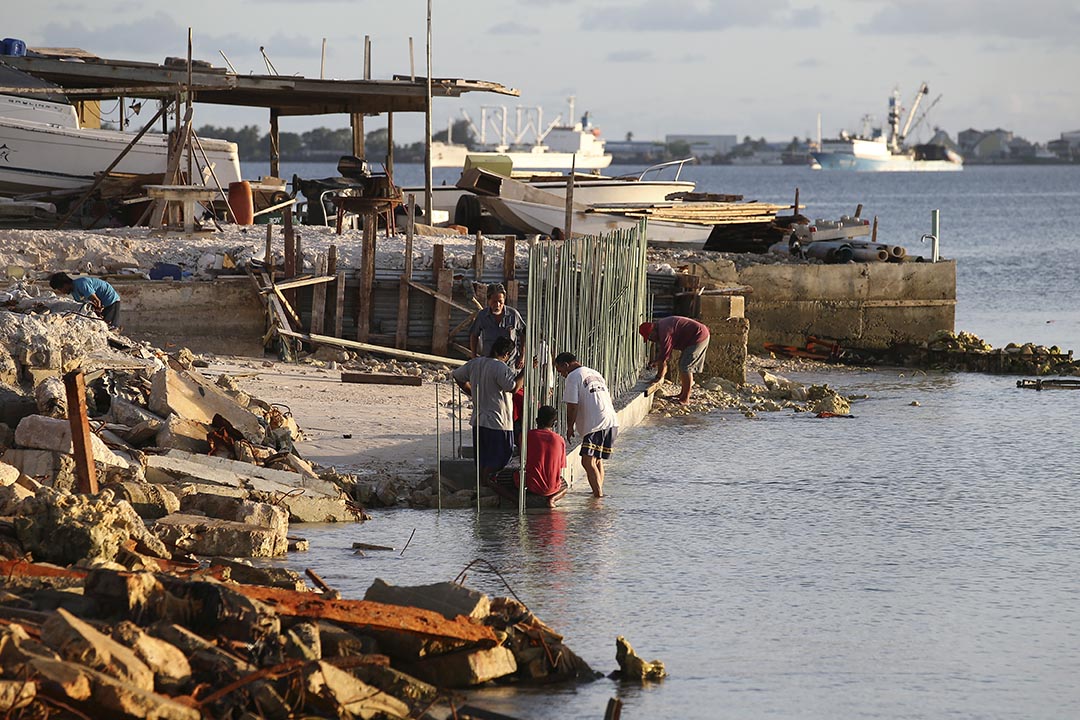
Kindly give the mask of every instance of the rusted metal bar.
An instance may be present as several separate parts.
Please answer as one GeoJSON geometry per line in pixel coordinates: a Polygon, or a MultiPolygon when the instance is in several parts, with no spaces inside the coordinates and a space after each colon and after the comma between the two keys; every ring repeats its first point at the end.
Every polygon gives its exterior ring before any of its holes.
{"type": "Polygon", "coordinates": [[[97,494],[98,488],[92,445],[92,435],[90,430],[86,406],[84,377],[81,368],[64,374],[64,383],[66,392],[68,411],[76,469],[76,489],[80,494],[97,494]]]}
{"type": "Polygon", "coordinates": [[[422,609],[361,600],[327,599],[313,593],[239,584],[234,589],[247,597],[271,604],[278,613],[285,616],[315,618],[352,626],[406,633],[423,637],[490,646],[497,645],[497,637],[491,628],[477,624],[460,616],[451,621],[439,613],[422,609]]]}

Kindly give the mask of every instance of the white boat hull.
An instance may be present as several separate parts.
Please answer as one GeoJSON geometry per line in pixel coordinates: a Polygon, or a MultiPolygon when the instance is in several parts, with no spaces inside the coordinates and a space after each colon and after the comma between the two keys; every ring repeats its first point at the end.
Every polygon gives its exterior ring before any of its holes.
{"type": "MultiPolygon", "coordinates": [[[[84,129],[0,117],[0,194],[10,195],[85,187],[95,181],[95,173],[103,172],[135,138],[131,133],[110,130],[84,129]]],[[[114,172],[137,174],[159,174],[165,172],[168,156],[168,138],[164,135],[147,133],[115,167],[114,172]]],[[[222,187],[241,178],[236,144],[220,140],[201,138],[202,145],[222,187]]],[[[213,178],[207,178],[205,184],[197,174],[193,183],[214,186],[213,178]]],[[[195,168],[203,166],[201,154],[196,152],[195,168]]]]}
{"type": "MultiPolygon", "coordinates": [[[[504,223],[516,228],[521,232],[550,235],[565,225],[565,209],[556,206],[494,197],[480,197],[481,204],[504,223]]],[[[646,232],[648,244],[654,246],[702,249],[712,230],[712,226],[671,221],[649,219],[646,232]]],[[[641,219],[620,214],[576,211],[573,215],[572,226],[572,235],[597,235],[620,229],[626,229],[637,225],[641,219]]]]}
{"type": "MultiPolygon", "coordinates": [[[[694,192],[695,183],[687,181],[658,181],[648,180],[603,178],[599,179],[577,179],[574,184],[574,203],[589,205],[607,205],[623,203],[639,203],[643,204],[663,202],[672,194],[683,192],[694,192]]],[[[455,186],[437,186],[432,188],[433,205],[436,211],[448,211],[452,220],[460,196],[474,194],[455,186]]],[[[528,183],[532,187],[565,198],[566,181],[539,181],[528,183]]],[[[424,205],[424,187],[404,188],[405,195],[413,194],[419,206],[424,205]]]]}
{"type": "Polygon", "coordinates": [[[551,151],[542,146],[534,147],[531,152],[511,151],[502,152],[494,151],[471,151],[463,146],[434,142],[431,150],[432,167],[464,168],[466,156],[476,159],[507,157],[511,159],[513,170],[518,171],[545,170],[598,170],[606,168],[612,163],[612,155],[608,154],[579,153],[551,151]]]}

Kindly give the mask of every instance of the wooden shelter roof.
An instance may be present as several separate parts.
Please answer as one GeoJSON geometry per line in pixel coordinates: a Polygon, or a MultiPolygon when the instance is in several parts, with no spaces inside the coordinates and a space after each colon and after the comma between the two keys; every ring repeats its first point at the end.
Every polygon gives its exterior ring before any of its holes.
{"type": "MultiPolygon", "coordinates": [[[[281,116],[350,113],[373,115],[391,112],[424,112],[426,104],[426,77],[395,76],[388,80],[334,80],[282,75],[241,75],[198,61],[193,63],[191,84],[196,102],[275,109],[281,116]]],[[[30,49],[26,57],[3,57],[6,64],[59,86],[74,100],[104,99],[124,96],[145,98],[172,97],[187,83],[187,64],[184,58],[171,58],[161,64],[99,58],[74,48],[30,49]]],[[[432,97],[458,97],[467,92],[487,92],[517,97],[519,91],[491,81],[444,78],[433,78],[432,97]]]]}

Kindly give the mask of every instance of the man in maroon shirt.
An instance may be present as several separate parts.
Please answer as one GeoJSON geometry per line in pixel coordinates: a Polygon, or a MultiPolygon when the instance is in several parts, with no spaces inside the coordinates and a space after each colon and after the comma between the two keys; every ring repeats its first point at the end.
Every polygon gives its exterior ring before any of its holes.
{"type": "Polygon", "coordinates": [[[681,351],[679,362],[679,371],[682,388],[679,396],[672,398],[682,404],[688,404],[693,381],[693,373],[700,373],[703,369],[710,336],[707,326],[690,318],[679,316],[671,316],[652,322],[642,323],[639,327],[639,332],[646,341],[656,343],[656,353],[650,365],[657,368],[656,382],[662,382],[667,376],[667,362],[675,349],[681,351]]]}
{"type": "Polygon", "coordinates": [[[562,478],[562,471],[566,466],[566,446],[563,437],[552,430],[558,415],[556,408],[546,405],[539,408],[536,419],[537,428],[529,431],[526,443],[525,480],[527,493],[526,505],[530,507],[554,507],[556,502],[567,494],[567,484],[562,478]]]}

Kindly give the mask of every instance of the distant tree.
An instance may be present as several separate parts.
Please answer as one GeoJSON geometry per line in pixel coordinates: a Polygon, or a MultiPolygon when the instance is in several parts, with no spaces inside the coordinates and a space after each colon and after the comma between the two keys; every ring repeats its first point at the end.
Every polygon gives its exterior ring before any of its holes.
{"type": "Polygon", "coordinates": [[[633,140],[633,132],[627,132],[626,135],[626,142],[632,142],[633,140]]]}
{"type": "MultiPolygon", "coordinates": [[[[474,149],[477,140],[472,130],[471,124],[465,118],[454,122],[451,128],[452,141],[456,144],[463,144],[470,149],[474,149]]],[[[446,130],[433,134],[432,139],[437,142],[448,142],[448,136],[446,130]]]]}
{"type": "Polygon", "coordinates": [[[787,152],[794,152],[798,150],[800,146],[800,141],[798,137],[794,136],[791,141],[786,147],[787,152]]]}
{"type": "Polygon", "coordinates": [[[682,140],[678,140],[667,144],[667,151],[669,155],[674,158],[685,158],[691,156],[691,149],[688,142],[682,140]]]}
{"type": "Polygon", "coordinates": [[[752,146],[753,142],[753,139],[748,135],[744,137],[742,143],[743,145],[752,146]]]}
{"type": "Polygon", "coordinates": [[[386,128],[382,128],[366,133],[365,138],[365,152],[368,160],[374,162],[381,162],[387,153],[389,132],[386,128]]]}

